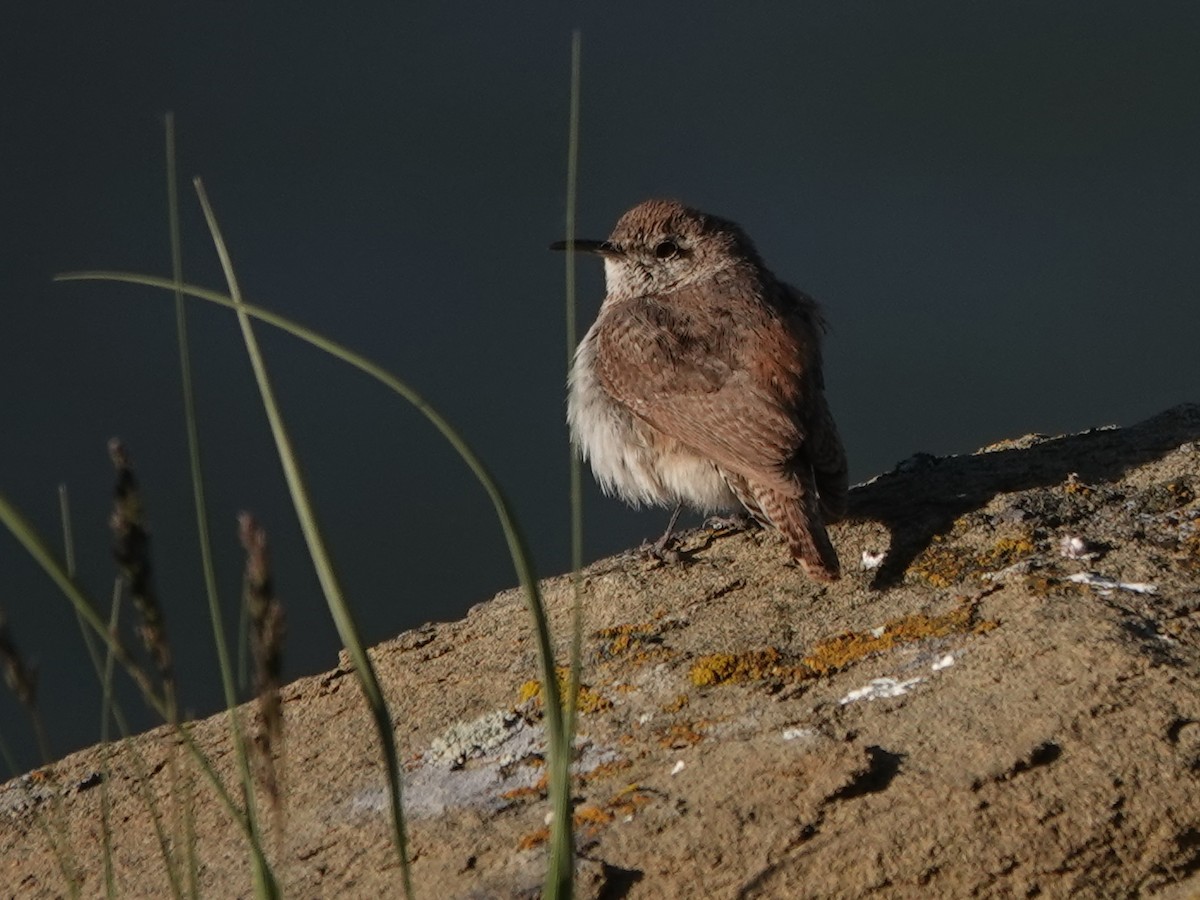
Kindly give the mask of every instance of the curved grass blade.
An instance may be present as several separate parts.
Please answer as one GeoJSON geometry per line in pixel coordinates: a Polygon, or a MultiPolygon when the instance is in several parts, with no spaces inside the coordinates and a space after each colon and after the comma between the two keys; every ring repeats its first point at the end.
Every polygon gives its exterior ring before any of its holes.
{"type": "MultiPolygon", "coordinates": [[[[561,695],[555,670],[553,649],[540,588],[526,541],[506,496],[482,460],[459,433],[409,385],[364,356],[282,315],[244,301],[239,304],[220,292],[185,283],[181,288],[186,295],[218,305],[243,311],[246,315],[274,326],[348,364],[381,383],[415,407],[442,434],[463,460],[485,490],[496,512],[533,620],[546,703],[544,707],[552,766],[555,754],[565,747],[561,695]]],[[[133,272],[90,270],[56,275],[55,281],[108,281],[174,290],[175,285],[170,279],[133,272]]]]}
{"type": "Polygon", "coordinates": [[[389,789],[394,837],[406,896],[412,898],[413,892],[401,795],[401,772],[391,717],[378,679],[336,575],[331,557],[325,545],[298,461],[275,397],[270,378],[249,317],[246,313],[228,250],[200,179],[196,177],[194,184],[227,281],[244,340],[304,537],[338,633],[352,660],[358,680],[374,719],[382,747],[389,789]]]}
{"type": "MultiPolygon", "coordinates": [[[[115,634],[110,632],[91,600],[68,574],[47,543],[18,509],[0,491],[0,523],[12,534],[82,616],[85,622],[106,645],[114,658],[134,681],[148,704],[167,722],[170,710],[167,701],[156,691],[150,678],[115,634]]],[[[213,788],[221,805],[243,832],[249,841],[252,836],[245,815],[237,806],[207,757],[200,749],[185,724],[175,727],[174,734],[181,739],[213,788]]],[[[261,854],[261,849],[251,841],[252,849],[261,854]]]]}
{"type": "MultiPolygon", "coordinates": [[[[227,645],[213,559],[192,375],[184,295],[180,288],[183,284],[174,124],[173,113],[167,113],[165,119],[168,213],[175,306],[177,339],[190,469],[199,546],[211,625],[231,733],[245,805],[245,811],[255,849],[251,855],[254,881],[259,896],[275,896],[278,892],[273,874],[259,869],[265,860],[257,811],[256,796],[246,744],[240,720],[234,671],[227,645]]],[[[198,865],[194,850],[194,836],[189,833],[188,845],[190,886],[194,896],[199,896],[198,865]]],[[[190,812],[187,823],[191,832],[190,812]]]]}

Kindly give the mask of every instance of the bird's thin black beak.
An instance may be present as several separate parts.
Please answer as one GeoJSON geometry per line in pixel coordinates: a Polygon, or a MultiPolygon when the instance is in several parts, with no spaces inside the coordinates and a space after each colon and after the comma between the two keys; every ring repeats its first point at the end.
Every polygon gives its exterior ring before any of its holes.
{"type": "Polygon", "coordinates": [[[572,249],[576,252],[594,253],[603,256],[616,256],[621,255],[621,250],[615,245],[608,241],[582,240],[575,240],[571,242],[565,241],[556,241],[548,246],[553,250],[563,250],[572,249]]]}

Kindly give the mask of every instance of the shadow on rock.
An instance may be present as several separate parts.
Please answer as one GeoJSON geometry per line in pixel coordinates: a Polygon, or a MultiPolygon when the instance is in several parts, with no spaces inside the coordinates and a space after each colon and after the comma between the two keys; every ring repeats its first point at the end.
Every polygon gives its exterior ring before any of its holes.
{"type": "Polygon", "coordinates": [[[900,464],[896,469],[851,489],[848,519],[878,521],[891,531],[891,545],[871,584],[880,590],[898,584],[911,563],[937,535],[949,532],[957,518],[985,506],[995,495],[1060,484],[1073,474],[1090,484],[1119,480],[1126,472],[1153,461],[1186,442],[1200,439],[1200,404],[1183,404],[1128,428],[1102,428],[1056,438],[1034,438],[1032,444],[981,451],[973,455],[938,458],[921,453],[900,464]]]}

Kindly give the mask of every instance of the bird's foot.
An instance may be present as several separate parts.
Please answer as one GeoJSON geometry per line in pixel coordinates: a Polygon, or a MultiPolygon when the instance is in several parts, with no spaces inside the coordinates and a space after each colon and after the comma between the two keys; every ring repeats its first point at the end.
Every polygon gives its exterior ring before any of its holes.
{"type": "Polygon", "coordinates": [[[679,564],[687,561],[691,554],[681,548],[679,539],[673,534],[668,533],[663,535],[657,540],[653,542],[644,542],[637,550],[638,555],[647,560],[654,561],[667,565],[679,564]]]}
{"type": "Polygon", "coordinates": [[[703,528],[713,536],[717,537],[739,532],[755,530],[761,527],[757,520],[747,512],[724,515],[711,516],[704,521],[703,528]]]}

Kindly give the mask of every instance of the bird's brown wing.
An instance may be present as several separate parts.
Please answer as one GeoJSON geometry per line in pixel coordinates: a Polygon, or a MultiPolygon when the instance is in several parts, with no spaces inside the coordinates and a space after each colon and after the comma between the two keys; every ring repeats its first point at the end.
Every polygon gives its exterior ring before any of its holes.
{"type": "Polygon", "coordinates": [[[598,376],[611,395],[654,429],[710,459],[721,468],[762,481],[790,481],[789,469],[805,444],[800,397],[806,353],[795,334],[767,312],[744,310],[745,314],[719,323],[678,313],[689,305],[686,295],[675,294],[669,304],[643,298],[629,303],[605,316],[599,325],[597,363],[598,376]]]}
{"type": "Polygon", "coordinates": [[[835,422],[827,404],[823,391],[817,391],[814,397],[813,408],[808,421],[808,439],[806,445],[807,456],[811,464],[819,496],[822,513],[826,523],[836,522],[845,516],[848,497],[848,468],[845,450],[835,422]]]}
{"type": "Polygon", "coordinates": [[[806,435],[805,456],[812,469],[820,500],[821,511],[826,522],[837,521],[845,515],[848,490],[848,466],[844,446],[824,394],[823,368],[820,353],[820,335],[827,327],[819,306],[813,298],[792,286],[784,285],[789,323],[801,342],[812,349],[810,363],[806,373],[813,385],[806,393],[803,429],[806,435]]]}

